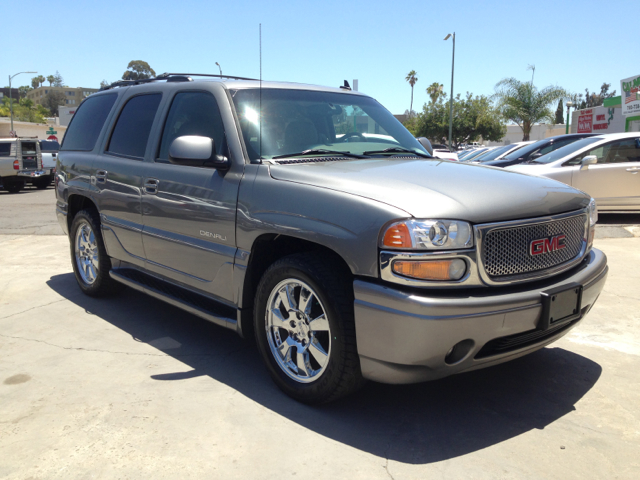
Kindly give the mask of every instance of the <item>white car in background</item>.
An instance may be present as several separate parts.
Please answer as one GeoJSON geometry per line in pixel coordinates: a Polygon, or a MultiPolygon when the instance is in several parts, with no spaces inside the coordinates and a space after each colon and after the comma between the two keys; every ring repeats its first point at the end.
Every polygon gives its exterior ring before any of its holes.
{"type": "Polygon", "coordinates": [[[518,142],[507,145],[494,147],[494,150],[489,151],[475,158],[468,163],[482,163],[494,160],[498,160],[511,153],[526,145],[533,143],[533,141],[528,141],[524,142],[518,142]]]}
{"type": "Polygon", "coordinates": [[[458,154],[455,152],[451,152],[447,146],[442,144],[432,144],[433,154],[434,157],[453,161],[459,161],[458,154]]]}
{"type": "Polygon", "coordinates": [[[526,164],[513,165],[505,168],[512,171],[555,179],[586,192],[596,199],[599,212],[621,212],[640,211],[640,132],[591,136],[574,142],[533,160],[526,164]]]}

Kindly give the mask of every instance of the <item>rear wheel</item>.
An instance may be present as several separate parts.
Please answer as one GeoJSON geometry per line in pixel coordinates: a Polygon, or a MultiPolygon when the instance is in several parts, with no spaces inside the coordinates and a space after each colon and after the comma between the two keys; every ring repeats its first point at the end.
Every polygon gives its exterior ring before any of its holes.
{"type": "Polygon", "coordinates": [[[99,297],[114,293],[122,289],[123,285],[113,280],[109,275],[111,268],[111,262],[106,252],[101,234],[98,214],[95,210],[87,209],[77,213],[73,220],[70,231],[71,255],[73,269],[79,286],[86,295],[99,297]]]}
{"type": "Polygon", "coordinates": [[[11,193],[17,193],[21,191],[24,187],[24,182],[22,179],[10,177],[5,177],[3,180],[3,185],[4,189],[11,193]]]}
{"type": "Polygon", "coordinates": [[[329,402],[357,390],[363,383],[356,346],[351,273],[332,258],[313,254],[296,254],[277,261],[266,271],[260,282],[256,296],[254,318],[256,340],[261,354],[275,383],[286,393],[297,400],[310,404],[329,402]]]}

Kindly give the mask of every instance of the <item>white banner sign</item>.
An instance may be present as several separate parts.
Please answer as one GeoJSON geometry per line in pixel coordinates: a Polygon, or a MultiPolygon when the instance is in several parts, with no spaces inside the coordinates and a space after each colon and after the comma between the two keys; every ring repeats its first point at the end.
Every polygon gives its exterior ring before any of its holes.
{"type": "Polygon", "coordinates": [[[622,115],[640,115],[640,76],[636,76],[621,80],[621,93],[622,115]]]}

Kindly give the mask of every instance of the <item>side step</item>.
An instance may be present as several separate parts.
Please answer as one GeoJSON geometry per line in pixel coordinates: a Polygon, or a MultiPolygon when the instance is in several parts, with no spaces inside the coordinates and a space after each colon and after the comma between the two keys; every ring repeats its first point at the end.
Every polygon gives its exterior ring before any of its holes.
{"type": "Polygon", "coordinates": [[[229,307],[204,296],[175,285],[171,284],[152,276],[131,268],[122,268],[109,271],[111,278],[136,290],[140,291],[221,326],[235,330],[237,325],[236,315],[237,309],[229,307]]]}

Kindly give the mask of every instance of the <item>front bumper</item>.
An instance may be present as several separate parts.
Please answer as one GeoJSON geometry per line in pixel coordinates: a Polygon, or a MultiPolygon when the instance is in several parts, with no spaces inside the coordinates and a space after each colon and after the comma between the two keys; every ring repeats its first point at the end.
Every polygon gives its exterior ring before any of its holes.
{"type": "Polygon", "coordinates": [[[594,248],[580,265],[568,272],[530,285],[521,285],[516,288],[496,287],[458,293],[454,290],[419,293],[415,289],[407,291],[361,280],[354,281],[356,336],[363,377],[385,383],[412,383],[435,379],[504,362],[537,350],[565,335],[590,310],[603,288],[608,273],[607,260],[603,252],[594,248]],[[583,286],[580,319],[545,331],[537,330],[542,314],[541,291],[576,283],[583,286]],[[451,349],[459,343],[464,354],[451,355],[451,349]]]}

